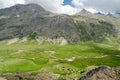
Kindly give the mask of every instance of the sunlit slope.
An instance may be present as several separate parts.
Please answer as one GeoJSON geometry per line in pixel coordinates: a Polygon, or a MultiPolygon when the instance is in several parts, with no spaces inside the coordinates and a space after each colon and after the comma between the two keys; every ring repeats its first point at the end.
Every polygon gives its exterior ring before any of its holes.
{"type": "Polygon", "coordinates": [[[47,43],[39,44],[35,41],[30,41],[26,42],[23,43],[19,42],[18,42],[8,45],[7,42],[1,42],[0,45],[0,71],[1,73],[12,72],[21,72],[40,71],[50,71],[55,73],[62,74],[61,68],[65,66],[65,67],[72,68],[79,70],[81,70],[88,66],[96,65],[94,66],[105,65],[115,67],[120,66],[120,52],[118,47],[106,44],[95,43],[91,42],[86,42],[78,44],[70,44],[62,46],[55,44],[47,43]]]}

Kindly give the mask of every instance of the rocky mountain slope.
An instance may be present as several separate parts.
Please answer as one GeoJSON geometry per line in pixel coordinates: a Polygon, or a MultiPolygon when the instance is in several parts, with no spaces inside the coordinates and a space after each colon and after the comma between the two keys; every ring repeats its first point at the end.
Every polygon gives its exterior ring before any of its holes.
{"type": "Polygon", "coordinates": [[[120,20],[119,18],[111,17],[106,16],[97,14],[93,14],[84,10],[77,14],[72,16],[61,14],[63,15],[55,14],[51,13],[45,10],[40,6],[36,4],[32,4],[22,5],[18,4],[9,8],[3,9],[0,10],[0,40],[2,40],[14,38],[20,38],[32,36],[39,39],[42,37],[44,39],[57,39],[62,37],[63,38],[68,42],[70,43],[74,43],[82,41],[91,41],[100,42],[104,41],[108,39],[114,38],[118,38],[119,36],[119,30],[118,30],[120,25],[119,20],[120,20]]]}
{"type": "Polygon", "coordinates": [[[119,78],[116,72],[111,69],[110,67],[105,66],[101,66],[99,67],[94,69],[90,71],[84,76],[79,79],[80,80],[119,80],[119,78]]]}

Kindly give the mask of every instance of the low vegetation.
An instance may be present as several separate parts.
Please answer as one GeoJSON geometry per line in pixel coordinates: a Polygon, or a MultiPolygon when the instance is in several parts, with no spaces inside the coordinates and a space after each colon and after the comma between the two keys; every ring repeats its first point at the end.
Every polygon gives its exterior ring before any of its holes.
{"type": "Polygon", "coordinates": [[[38,42],[34,40],[30,40],[30,41],[23,42],[19,41],[16,42],[11,44],[7,44],[7,41],[0,42],[0,73],[3,74],[7,73],[26,72],[37,72],[42,73],[42,72],[46,73],[50,72],[61,75],[60,78],[62,78],[67,75],[71,79],[76,76],[77,77],[78,77],[84,73],[85,69],[86,68],[90,66],[96,66],[105,65],[118,68],[120,65],[120,52],[119,47],[111,45],[112,44],[103,44],[91,42],[83,42],[79,44],[70,44],[61,46],[57,44],[53,44],[45,42],[42,44],[38,44],[38,42]]]}

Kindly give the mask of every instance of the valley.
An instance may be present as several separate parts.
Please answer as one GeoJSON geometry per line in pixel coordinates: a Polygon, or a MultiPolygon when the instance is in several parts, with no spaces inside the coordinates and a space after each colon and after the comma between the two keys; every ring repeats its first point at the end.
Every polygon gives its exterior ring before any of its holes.
{"type": "MultiPolygon", "coordinates": [[[[100,80],[105,76],[106,80],[119,80],[116,78],[120,77],[120,15],[111,15],[101,14],[100,12],[96,13],[91,13],[84,9],[77,13],[73,15],[60,14],[54,13],[47,11],[39,5],[31,3],[32,4],[18,4],[4,9],[0,9],[0,80],[82,80],[88,80],[87,78],[92,77],[92,78],[96,77],[98,78],[103,71],[103,76],[100,80]]],[[[92,79],[88,79],[90,80],[94,80],[92,79]]],[[[93,79],[97,80],[99,79],[93,79]]]]}
{"type": "Polygon", "coordinates": [[[0,70],[1,74],[12,73],[14,73],[13,74],[17,72],[22,73],[26,72],[39,73],[53,73],[59,75],[61,79],[62,78],[66,76],[71,80],[74,78],[78,78],[83,75],[84,72],[86,72],[85,69],[99,66],[104,65],[111,66],[109,67],[119,68],[120,64],[119,65],[120,59],[120,52],[118,49],[118,47],[110,44],[89,42],[83,42],[76,44],[70,44],[64,45],[54,44],[47,42],[41,43],[43,44],[37,44],[39,43],[35,40],[25,41],[27,42],[21,42],[20,40],[16,42],[11,44],[8,44],[8,41],[4,41],[0,43],[0,70]]]}

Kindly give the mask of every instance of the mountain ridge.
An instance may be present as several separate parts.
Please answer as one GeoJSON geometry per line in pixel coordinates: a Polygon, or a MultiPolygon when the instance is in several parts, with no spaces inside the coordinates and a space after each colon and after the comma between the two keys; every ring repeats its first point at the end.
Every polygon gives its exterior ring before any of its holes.
{"type": "MultiPolygon", "coordinates": [[[[0,40],[11,39],[16,37],[20,38],[25,37],[27,37],[33,33],[36,33],[36,38],[40,37],[44,37],[52,39],[56,39],[62,37],[65,39],[70,43],[74,43],[82,41],[90,41],[101,42],[105,40],[106,40],[107,37],[112,37],[117,38],[118,36],[118,30],[116,29],[116,25],[115,25],[112,23],[108,22],[106,16],[105,17],[101,15],[95,15],[86,11],[82,11],[81,14],[82,15],[72,15],[74,16],[66,15],[62,14],[62,15],[49,12],[45,10],[40,6],[36,4],[19,5],[19,4],[9,8],[3,9],[0,10],[0,40]],[[88,15],[89,14],[91,15],[88,15]]],[[[112,19],[114,18],[110,17],[108,18],[112,19]]]]}

